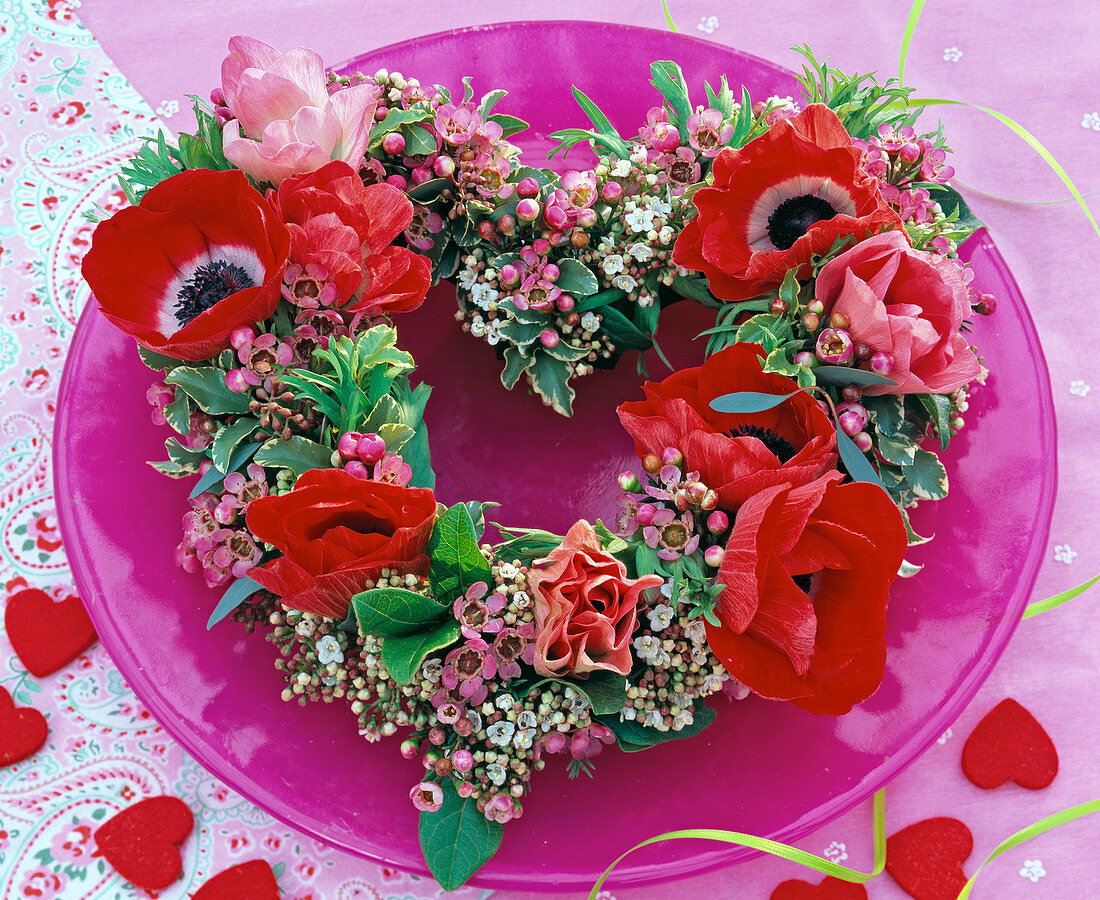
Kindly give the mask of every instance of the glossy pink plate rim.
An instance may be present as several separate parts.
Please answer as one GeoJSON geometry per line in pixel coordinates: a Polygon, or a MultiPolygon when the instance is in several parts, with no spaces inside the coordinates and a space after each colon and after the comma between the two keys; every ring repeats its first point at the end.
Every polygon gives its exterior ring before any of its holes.
{"type": "MultiPolygon", "coordinates": [[[[789,843],[829,822],[882,787],[941,735],[976,693],[1015,630],[1039,569],[1054,505],[1056,433],[1049,379],[1039,340],[1018,288],[990,237],[982,230],[961,249],[979,285],[1001,301],[996,316],[975,322],[974,339],[993,373],[971,401],[968,426],[945,455],[953,489],[948,501],[918,509],[914,525],[938,538],[910,555],[925,571],[896,586],[891,602],[887,675],[878,693],[844,718],[824,720],[764,700],[716,701],[720,719],[701,736],[641,754],[605,753],[597,759],[597,779],[569,781],[559,758],[536,778],[525,816],[507,827],[501,850],[470,883],[492,889],[586,891],[618,853],[657,833],[687,827],[731,828],[789,843]]],[[[401,759],[394,739],[368,745],[357,736],[354,718],[344,706],[282,704],[273,646],[227,622],[207,633],[205,621],[219,594],[171,563],[191,482],[173,483],[143,464],[162,457],[165,432],[151,425],[144,395],[152,374],[141,365],[131,342],[99,316],[91,303],[80,319],[63,374],[55,436],[54,472],[60,523],[74,578],[103,643],[133,690],[170,734],[207,770],[270,814],[327,844],[387,865],[424,875],[408,788],[418,780],[418,764],[401,759]]],[[[631,445],[614,418],[614,405],[639,394],[632,361],[582,381],[574,420],[563,420],[520,392],[505,393],[497,381],[499,365],[487,345],[459,333],[448,310],[454,291],[441,286],[419,311],[397,322],[428,383],[437,386],[427,413],[442,500],[508,498],[498,521],[562,529],[578,516],[613,516],[614,474],[632,462],[631,445]],[[524,468],[506,485],[498,472],[524,468]]],[[[531,134],[519,141],[529,156],[548,147],[548,130],[584,122],[567,89],[575,82],[625,131],[636,126],[657,96],[647,85],[649,61],[671,57],[682,64],[694,97],[723,71],[758,97],[796,94],[790,74],[772,64],[696,38],[603,22],[509,23],[436,34],[370,52],[343,66],[344,70],[387,68],[459,89],[461,75],[472,74],[479,92],[503,86],[512,92],[498,107],[532,121],[531,134]],[[593,48],[614,57],[616,82],[605,81],[593,48]],[[539,66],[517,66],[515,61],[537,51],[539,66]]],[[[748,848],[679,840],[647,849],[625,860],[610,882],[625,888],[685,877],[751,858],[748,848]]],[[[690,338],[708,324],[702,311],[683,303],[667,313],[661,334],[677,365],[693,364],[700,351],[690,338]]]]}

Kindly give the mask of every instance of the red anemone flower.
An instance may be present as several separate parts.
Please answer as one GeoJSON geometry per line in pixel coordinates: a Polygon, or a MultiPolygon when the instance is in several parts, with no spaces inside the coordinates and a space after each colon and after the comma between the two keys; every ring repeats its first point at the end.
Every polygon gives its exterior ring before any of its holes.
{"type": "Polygon", "coordinates": [[[279,300],[281,280],[289,249],[289,233],[262,196],[250,186],[243,172],[200,170],[184,171],[151,188],[136,207],[125,208],[95,228],[92,245],[83,260],[82,272],[106,318],[150,350],[182,361],[207,360],[230,346],[229,336],[235,328],[264,320],[273,313],[279,300]]]}
{"type": "Polygon", "coordinates": [[[735,301],[757,296],[779,285],[788,270],[798,270],[800,278],[808,278],[811,255],[829,252],[838,238],[851,235],[861,240],[870,234],[903,227],[899,218],[882,197],[876,180],[860,168],[861,151],[852,146],[851,138],[834,112],[822,104],[813,104],[797,116],[777,122],[768,132],[739,150],[724,149],[713,162],[714,186],[699,190],[694,199],[698,214],[686,224],[674,247],[673,259],[676,264],[705,273],[715,297],[735,301]]]}
{"type": "Polygon", "coordinates": [[[718,493],[720,507],[733,512],[754,493],[779,484],[802,485],[837,467],[835,429],[821,405],[805,392],[794,393],[794,383],[784,376],[761,371],[763,349],[756,344],[738,343],[722,350],[707,359],[701,367],[680,370],[661,382],[645,383],[646,400],[623,403],[617,408],[621,423],[633,438],[639,458],[651,453],[659,456],[667,446],[683,452],[685,470],[698,471],[701,482],[718,493]],[[711,401],[725,394],[743,391],[794,395],[771,410],[750,414],[718,413],[710,407],[711,401]]]}
{"type": "Polygon", "coordinates": [[[790,701],[799,708],[818,715],[842,715],[875,692],[881,682],[885,664],[886,609],[891,585],[905,556],[907,541],[900,511],[881,487],[864,483],[838,483],[842,476],[835,472],[802,487],[776,486],[753,496],[739,509],[717,577],[724,586],[715,610],[722,625],[707,624],[708,645],[733,677],[763,697],[790,701]]]}

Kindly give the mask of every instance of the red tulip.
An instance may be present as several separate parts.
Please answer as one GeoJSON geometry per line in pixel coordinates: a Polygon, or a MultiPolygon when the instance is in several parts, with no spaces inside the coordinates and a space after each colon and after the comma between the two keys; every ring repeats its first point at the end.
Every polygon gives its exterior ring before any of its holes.
{"type": "Polygon", "coordinates": [[[82,272],[106,318],[149,350],[180,360],[195,361],[207,360],[230,346],[229,336],[236,327],[258,323],[272,315],[279,301],[282,275],[289,249],[289,233],[263,197],[251,187],[243,173],[236,171],[191,170],[177,174],[147,191],[137,207],[127,207],[96,227],[91,248],[84,257],[82,272]]]}

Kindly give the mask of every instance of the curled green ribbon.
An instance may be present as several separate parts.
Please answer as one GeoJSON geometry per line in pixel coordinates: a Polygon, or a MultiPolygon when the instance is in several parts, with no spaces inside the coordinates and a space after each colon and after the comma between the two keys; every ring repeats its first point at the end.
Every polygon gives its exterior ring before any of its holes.
{"type": "Polygon", "coordinates": [[[674,33],[680,33],[671,15],[668,5],[667,0],[662,0],[662,4],[665,20],[670,31],[674,33]]]}
{"type": "Polygon", "coordinates": [[[912,37],[924,6],[925,0],[913,0],[906,25],[903,34],[899,56],[898,81],[904,85],[904,74],[908,51],[912,37]]]}
{"type": "Polygon", "coordinates": [[[597,894],[608,877],[623,859],[635,851],[652,844],[675,839],[694,839],[709,840],[744,846],[786,859],[842,880],[854,883],[865,883],[878,876],[884,870],[886,857],[885,805],[884,790],[879,790],[874,796],[874,868],[869,873],[847,868],[797,848],[769,839],[738,832],[715,829],[689,829],[670,832],[652,837],[636,845],[619,856],[604,872],[590,891],[589,900],[595,900],[597,894]]]}
{"type": "Polygon", "coordinates": [[[1020,619],[1025,620],[1037,615],[1055,608],[1073,599],[1088,590],[1098,582],[1100,582],[1100,573],[1084,583],[1068,590],[1041,601],[1037,601],[1027,605],[1020,619]]]}

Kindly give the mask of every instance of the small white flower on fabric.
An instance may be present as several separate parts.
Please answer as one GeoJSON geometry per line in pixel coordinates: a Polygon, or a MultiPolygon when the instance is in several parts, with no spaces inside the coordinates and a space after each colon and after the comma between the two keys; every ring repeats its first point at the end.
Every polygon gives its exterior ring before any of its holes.
{"type": "Polygon", "coordinates": [[[712,15],[702,17],[700,22],[697,27],[701,32],[709,34],[713,33],[718,27],[718,18],[712,15]]]}
{"type": "Polygon", "coordinates": [[[661,650],[661,645],[659,640],[653,635],[644,635],[634,639],[633,644],[638,658],[645,662],[651,662],[661,650]]]}
{"type": "Polygon", "coordinates": [[[944,50],[943,59],[950,62],[957,62],[963,57],[963,52],[957,47],[949,47],[944,50]]]}
{"type": "Polygon", "coordinates": [[[599,328],[601,321],[597,315],[591,311],[587,311],[581,316],[580,325],[583,331],[594,332],[599,328]]]}
{"type": "Polygon", "coordinates": [[[590,706],[590,702],[586,695],[578,693],[571,699],[569,707],[570,711],[579,716],[587,712],[590,706]]]}
{"type": "Polygon", "coordinates": [[[654,250],[646,243],[636,242],[628,248],[629,254],[636,260],[640,262],[644,262],[653,258],[655,254],[654,250]]]}
{"type": "Polygon", "coordinates": [[[481,336],[485,334],[486,330],[486,325],[484,319],[479,315],[475,315],[471,322],[471,333],[477,336],[481,336]]]}
{"type": "Polygon", "coordinates": [[[531,729],[525,729],[517,731],[512,743],[515,748],[521,750],[532,748],[534,740],[537,735],[537,730],[533,728],[531,729]]]}
{"type": "Polygon", "coordinates": [[[661,227],[658,233],[658,240],[663,244],[667,245],[671,243],[675,236],[675,230],[670,226],[666,225],[661,227]]]}
{"type": "Polygon", "coordinates": [[[489,284],[479,283],[473,286],[471,290],[471,297],[474,303],[482,309],[488,310],[490,303],[498,299],[500,293],[489,284]]]}
{"type": "Polygon", "coordinates": [[[658,632],[662,631],[670,625],[675,614],[675,610],[671,606],[664,604],[658,604],[647,611],[647,615],[651,628],[654,632],[658,632]]]}
{"type": "Polygon", "coordinates": [[[496,697],[495,702],[495,706],[502,711],[506,711],[510,710],[514,707],[515,701],[511,694],[505,693],[499,693],[496,697]]]}
{"type": "Polygon", "coordinates": [[[344,654],[338,640],[332,635],[325,635],[316,643],[316,651],[319,661],[323,666],[333,662],[340,663],[344,662],[344,654]]]}
{"type": "Polygon", "coordinates": [[[476,269],[467,267],[462,269],[459,273],[458,278],[458,282],[461,288],[465,290],[470,291],[477,282],[479,273],[476,269]]]}
{"type": "Polygon", "coordinates": [[[1076,556],[1078,555],[1076,551],[1072,550],[1068,544],[1064,545],[1058,545],[1054,547],[1054,557],[1056,561],[1066,564],[1071,564],[1076,556]]]}
{"type": "Polygon", "coordinates": [[[842,842],[833,841],[823,850],[823,856],[834,863],[839,863],[847,859],[846,844],[842,842]]]}
{"type": "Polygon", "coordinates": [[[637,286],[637,281],[631,276],[627,274],[621,274],[616,276],[612,281],[613,286],[629,293],[637,286]]]}
{"type": "Polygon", "coordinates": [[[486,767],[486,774],[490,781],[496,786],[501,786],[505,781],[507,777],[507,771],[501,764],[493,762],[486,767]]]}
{"type": "Polygon", "coordinates": [[[1082,380],[1076,380],[1070,383],[1070,393],[1075,396],[1085,397],[1090,392],[1090,386],[1082,380]]]}
{"type": "Polygon", "coordinates": [[[493,320],[486,326],[485,339],[491,345],[495,345],[500,341],[499,326],[499,320],[493,320]]]}
{"type": "Polygon", "coordinates": [[[624,220],[632,232],[647,232],[653,228],[653,214],[650,210],[643,207],[637,207],[626,215],[624,220]]]}
{"type": "Polygon", "coordinates": [[[611,254],[604,257],[601,263],[601,267],[607,276],[614,275],[624,270],[624,262],[623,257],[619,254],[611,254]]]}
{"type": "Polygon", "coordinates": [[[505,580],[513,580],[518,573],[518,569],[511,563],[501,563],[498,567],[498,572],[501,578],[505,580]]]}
{"type": "Polygon", "coordinates": [[[180,109],[180,103],[176,100],[163,100],[158,106],[155,113],[162,118],[169,118],[178,113],[180,109]]]}
{"type": "Polygon", "coordinates": [[[632,166],[630,160],[625,160],[619,159],[611,168],[610,173],[613,177],[620,178],[627,177],[630,175],[632,166]]]}
{"type": "Polygon", "coordinates": [[[1089,128],[1095,131],[1100,131],[1100,113],[1096,112],[1092,112],[1084,115],[1082,122],[1082,127],[1089,128]]]}
{"type": "Polygon", "coordinates": [[[514,723],[507,721],[499,721],[489,726],[486,731],[489,742],[497,746],[506,746],[511,742],[516,730],[514,723]]]}
{"type": "Polygon", "coordinates": [[[1020,876],[1027,878],[1033,883],[1039,882],[1037,881],[1046,875],[1045,871],[1040,860],[1036,859],[1027,859],[1019,872],[1020,876]]]}
{"type": "Polygon", "coordinates": [[[948,728],[937,740],[937,744],[941,746],[945,745],[949,739],[953,736],[953,732],[951,728],[948,728]]]}
{"type": "Polygon", "coordinates": [[[439,682],[441,677],[443,662],[441,658],[433,657],[424,661],[421,666],[421,677],[434,685],[439,682]]]}
{"type": "Polygon", "coordinates": [[[538,723],[535,714],[530,710],[524,710],[518,714],[516,723],[518,728],[522,730],[527,730],[534,729],[538,723]]]}

